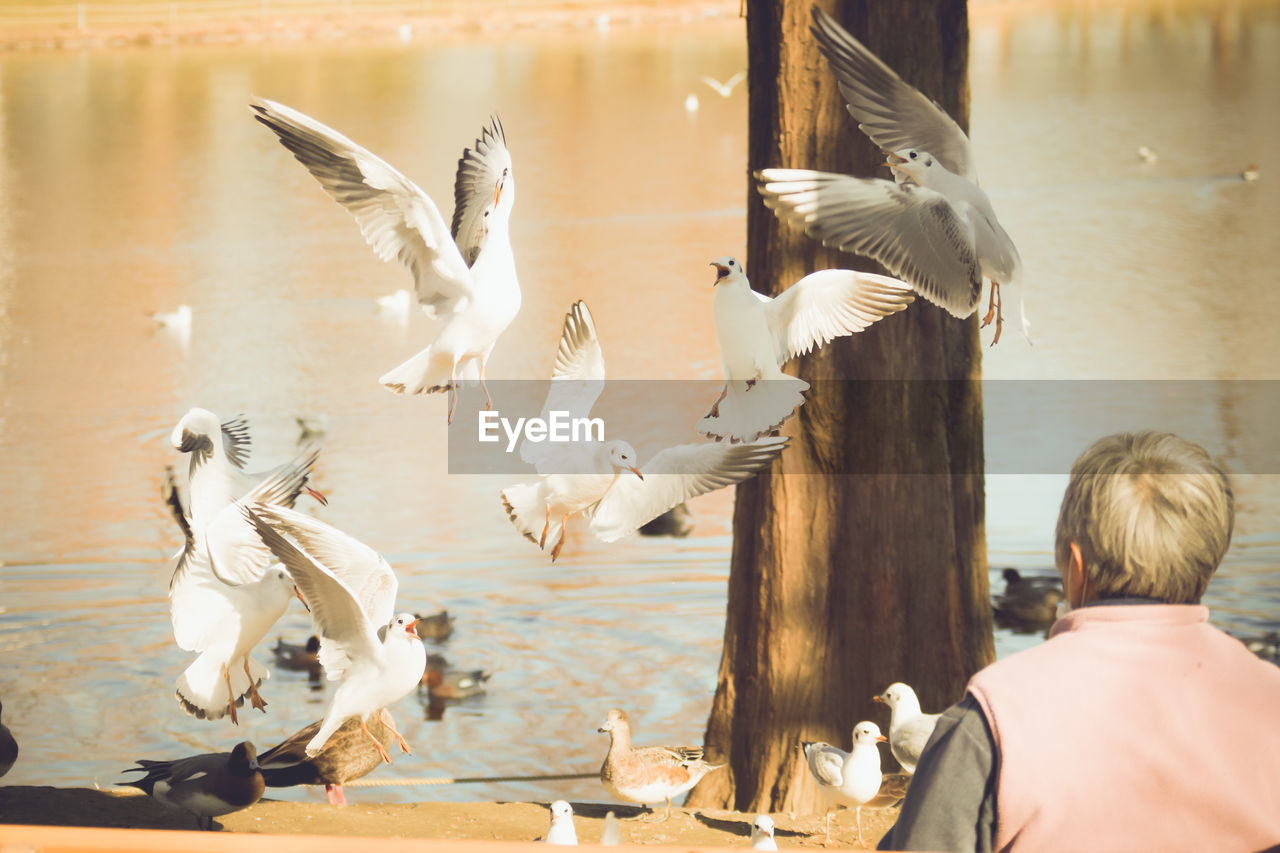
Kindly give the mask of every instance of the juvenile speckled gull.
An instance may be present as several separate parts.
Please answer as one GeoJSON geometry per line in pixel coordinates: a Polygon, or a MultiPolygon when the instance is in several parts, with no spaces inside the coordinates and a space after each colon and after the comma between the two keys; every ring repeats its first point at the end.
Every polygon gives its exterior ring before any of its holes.
{"type": "Polygon", "coordinates": [[[711,263],[717,270],[714,299],[714,318],[726,385],[711,411],[696,425],[699,432],[717,439],[751,441],[779,427],[803,402],[808,383],[780,370],[790,359],[810,352],[837,337],[860,332],[886,316],[903,310],[915,299],[909,284],[891,277],[847,270],[824,270],[803,277],[776,298],[752,290],[742,266],[733,257],[723,257],[711,263]]]}
{"type": "Polygon", "coordinates": [[[882,779],[881,762],[877,744],[886,740],[874,723],[862,721],[853,729],[853,751],[848,752],[821,742],[806,742],[802,744],[810,772],[828,803],[825,819],[825,841],[830,842],[830,822],[832,811],[838,807],[855,807],[858,832],[857,839],[859,844],[863,844],[860,820],[861,807],[875,798],[879,791],[882,779]]]}
{"type": "Polygon", "coordinates": [[[899,682],[891,685],[880,695],[873,697],[874,701],[887,704],[891,710],[891,719],[889,729],[889,740],[891,751],[906,773],[913,774],[920,757],[941,715],[923,713],[914,690],[906,684],[899,682]]]}
{"type": "MultiPolygon", "coordinates": [[[[349,717],[359,717],[361,729],[377,745],[384,761],[390,763],[390,757],[367,727],[366,719],[417,689],[426,665],[426,651],[416,632],[416,618],[407,612],[392,616],[398,584],[392,569],[376,551],[330,525],[290,510],[255,503],[245,512],[266,545],[285,566],[311,610],[314,627],[321,641],[319,658],[329,680],[341,680],[318,731],[304,749],[308,756],[316,755],[349,717]]],[[[382,723],[391,729],[404,753],[411,751],[386,714],[379,714],[382,723]]]]}
{"type": "Polygon", "coordinates": [[[261,98],[252,103],[256,119],[268,127],[321,184],[324,189],[356,219],[367,242],[381,260],[397,259],[412,272],[418,301],[428,315],[445,321],[431,345],[380,378],[381,384],[399,394],[449,392],[449,421],[456,403],[456,385],[461,380],[478,378],[491,408],[483,371],[495,343],[519,312],[521,297],[508,228],[515,197],[515,180],[502,126],[495,115],[472,147],[464,150],[455,178],[455,208],[451,226],[447,226],[436,204],[414,183],[383,160],[336,131],[299,111],[261,98]]]}
{"type": "Polygon", "coordinates": [[[381,714],[372,716],[366,724],[376,739],[372,744],[361,730],[360,722],[353,718],[348,719],[328,740],[323,748],[313,756],[306,755],[306,746],[318,732],[323,722],[317,721],[296,732],[274,747],[261,754],[259,760],[265,784],[269,787],[324,784],[328,801],[331,805],[346,806],[345,783],[364,777],[382,764],[382,755],[394,742],[392,728],[383,724],[382,717],[390,718],[390,714],[384,710],[381,714]]]}
{"type": "MultiPolygon", "coordinates": [[[[1002,330],[1001,284],[1020,285],[1021,261],[1016,246],[1000,224],[986,194],[978,186],[969,140],[959,126],[933,102],[907,83],[816,5],[812,30],[838,81],[851,113],[862,131],[887,153],[896,182],[802,169],[765,169],[756,174],[766,204],[785,221],[834,248],[871,257],[911,283],[923,296],[957,317],[969,317],[979,304],[983,276],[991,281],[990,305],[982,325],[996,319],[995,344],[1002,330]]],[[[1023,335],[1030,341],[1029,326],[1019,297],[1023,335]]]]}
{"type": "MultiPolygon", "coordinates": [[[[279,567],[264,567],[258,577],[241,584],[229,584],[216,577],[207,550],[196,537],[192,521],[183,506],[171,470],[167,472],[164,496],[186,540],[175,556],[169,587],[171,621],[176,644],[183,650],[197,653],[196,659],[177,677],[176,696],[184,710],[200,719],[218,719],[229,714],[233,724],[239,724],[236,709],[248,697],[255,708],[265,711],[266,704],[257,690],[271,673],[249,654],[284,612],[295,593],[292,578],[279,567]]],[[[300,464],[282,465],[250,491],[249,498],[298,493],[315,451],[300,464]]],[[[239,514],[239,506],[233,502],[218,512],[239,514]]]]}
{"type": "MultiPolygon", "coordinates": [[[[524,442],[520,455],[536,467],[540,481],[508,487],[500,492],[503,505],[516,529],[542,548],[553,542],[551,558],[556,560],[564,544],[566,523],[573,514],[583,513],[590,518],[589,527],[598,538],[608,543],[631,533],[650,520],[690,498],[744,480],[769,464],[780,454],[788,439],[768,438],[749,444],[690,443],[662,449],[641,469],[634,448],[623,440],[565,442],[557,444],[524,442]]],[[[571,418],[587,417],[603,386],[605,363],[591,316],[584,302],[578,301],[566,316],[550,389],[542,412],[554,409],[567,412],[571,418]]]]}
{"type": "Polygon", "coordinates": [[[632,747],[629,718],[624,711],[615,708],[608,712],[606,721],[597,731],[610,734],[610,747],[600,771],[601,782],[612,795],[625,801],[645,804],[666,801],[667,810],[662,820],[669,819],[672,799],[689,790],[708,773],[723,766],[709,764],[704,760],[702,747],[673,746],[632,747]]]}

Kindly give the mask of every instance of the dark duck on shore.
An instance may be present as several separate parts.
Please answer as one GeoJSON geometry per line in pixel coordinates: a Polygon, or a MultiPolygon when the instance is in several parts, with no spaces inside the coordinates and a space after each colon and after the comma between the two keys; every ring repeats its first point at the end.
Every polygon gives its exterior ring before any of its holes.
{"type": "MultiPolygon", "coordinates": [[[[351,717],[326,742],[319,753],[311,757],[306,756],[305,747],[317,734],[323,721],[317,721],[297,732],[278,745],[263,753],[259,759],[265,784],[270,787],[290,787],[298,785],[324,785],[329,804],[347,806],[343,787],[345,783],[364,777],[382,763],[382,755],[360,728],[360,719],[351,717]]],[[[395,741],[394,733],[382,721],[382,714],[376,713],[369,717],[368,729],[387,751],[395,741]]]]}
{"type": "Polygon", "coordinates": [[[1056,618],[1057,605],[1065,599],[1059,578],[1023,576],[1016,568],[1005,568],[1002,573],[1006,585],[1003,594],[996,596],[993,603],[996,624],[1020,632],[1035,632],[1047,629],[1056,618]]]}
{"type": "Polygon", "coordinates": [[[158,802],[195,814],[199,828],[213,830],[213,818],[243,809],[255,803],[261,798],[265,785],[252,742],[244,741],[235,746],[232,752],[203,754],[170,761],[137,760],[138,767],[129,768],[123,772],[145,772],[145,776],[121,784],[138,788],[158,802]]]}

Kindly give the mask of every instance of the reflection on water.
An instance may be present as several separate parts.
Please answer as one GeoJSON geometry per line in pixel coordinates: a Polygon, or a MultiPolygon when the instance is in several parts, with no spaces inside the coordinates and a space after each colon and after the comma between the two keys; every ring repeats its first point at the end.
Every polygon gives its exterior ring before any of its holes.
{"type": "MultiPolygon", "coordinates": [[[[286,459],[298,444],[300,416],[328,431],[316,478],[332,505],[316,513],[383,552],[398,570],[404,607],[457,614],[457,632],[440,648],[453,664],[495,671],[487,692],[428,722],[429,704],[406,698],[395,710],[416,753],[379,772],[383,776],[512,776],[593,771],[607,746],[594,732],[609,706],[631,711],[640,741],[698,741],[715,684],[728,566],[731,494],[695,500],[696,530],[686,540],[632,538],[606,547],[572,526],[564,558],[554,566],[510,527],[495,496],[510,478],[447,474],[443,398],[393,398],[375,379],[421,346],[432,324],[416,312],[403,324],[374,302],[408,283],[402,269],[375,260],[350,219],[248,114],[250,95],[270,96],[323,119],[389,160],[449,209],[454,163],[494,109],[506,127],[520,190],[511,228],[524,292],[523,310],[492,355],[490,376],[532,380],[548,374],[563,313],[575,298],[588,299],[615,379],[715,379],[719,370],[711,317],[710,258],[744,254],[746,91],[714,97],[699,78],[725,79],[747,64],[741,21],[671,27],[537,33],[390,46],[349,43],[0,56],[0,483],[0,648],[5,719],[22,740],[22,759],[4,781],[17,784],[109,784],[130,760],[226,747],[246,736],[267,747],[323,713],[329,692],[309,689],[306,674],[277,670],[263,689],[270,713],[245,713],[242,729],[187,718],[172,699],[173,681],[189,659],[171,642],[163,561],[179,542],[158,495],[170,427],[192,405],[251,418],[256,470],[286,459]],[[194,311],[188,340],[156,326],[150,314],[187,303],[194,311]]],[[[974,9],[972,132],[985,185],[1027,263],[1026,298],[1037,346],[1010,338],[985,356],[988,379],[1276,379],[1280,179],[1275,177],[1280,14],[1274,5],[1204,3],[1112,11],[974,9]],[[1263,180],[1247,184],[1234,176],[1254,161],[1263,180]],[[1159,153],[1154,164],[1136,156],[1142,145],[1159,153]]],[[[1280,543],[1276,476],[1239,477],[1238,536],[1209,602],[1222,625],[1255,634],[1278,622],[1280,543]]],[[[988,478],[991,563],[1047,572],[1061,475],[1004,475],[988,478]]],[[[601,799],[603,789],[593,782],[379,789],[376,799],[601,799]]],[[[1257,413],[1249,396],[1224,400],[1196,439],[1227,445],[1257,413]]],[[[258,652],[266,662],[276,634],[301,643],[309,617],[293,607],[258,652]]],[[[1036,640],[1001,632],[1000,654],[1036,640]]],[[[1085,413],[1105,426],[1112,410],[1085,413]]]]}

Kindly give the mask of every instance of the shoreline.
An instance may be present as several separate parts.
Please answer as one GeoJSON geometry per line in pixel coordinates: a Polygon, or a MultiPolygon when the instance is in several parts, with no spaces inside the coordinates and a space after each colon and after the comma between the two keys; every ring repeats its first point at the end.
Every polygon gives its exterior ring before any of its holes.
{"type": "Polygon", "coordinates": [[[432,39],[549,30],[608,30],[615,26],[650,25],[683,25],[698,21],[735,18],[740,14],[738,0],[627,0],[527,2],[515,5],[487,0],[463,4],[405,3],[390,7],[353,9],[344,3],[305,9],[272,11],[267,3],[245,2],[238,8],[228,7],[216,17],[182,17],[179,4],[137,3],[129,21],[113,20],[101,11],[99,23],[94,21],[95,6],[83,4],[78,19],[74,2],[55,7],[61,20],[33,21],[11,13],[0,4],[0,50],[13,52],[191,45],[272,45],[357,39],[366,41],[410,43],[423,37],[432,39]]]}
{"type": "MultiPolygon", "coordinates": [[[[545,836],[549,819],[548,804],[535,802],[425,802],[391,804],[359,801],[357,792],[346,807],[272,800],[269,795],[250,807],[214,820],[223,832],[199,834],[225,837],[228,833],[243,834],[402,838],[426,841],[534,842],[545,836]]],[[[195,819],[185,812],[165,806],[144,795],[83,788],[0,786],[0,846],[24,842],[21,826],[123,828],[152,838],[154,830],[194,831],[195,819]]],[[[581,844],[596,844],[600,839],[606,813],[612,809],[618,816],[624,845],[677,845],[686,850],[692,847],[748,847],[753,815],[725,810],[672,808],[670,820],[652,820],[642,807],[574,801],[574,821],[581,844]]],[[[773,814],[780,848],[823,848],[822,813],[807,815],[773,814]]],[[[897,809],[863,809],[863,836],[873,847],[897,818],[897,809]]],[[[853,810],[841,810],[832,817],[833,846],[856,848],[853,810]]]]}

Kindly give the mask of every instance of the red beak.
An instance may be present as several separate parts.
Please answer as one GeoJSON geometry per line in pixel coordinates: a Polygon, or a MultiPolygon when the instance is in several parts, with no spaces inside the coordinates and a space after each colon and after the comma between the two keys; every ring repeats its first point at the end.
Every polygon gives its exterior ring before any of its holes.
{"type": "Polygon", "coordinates": [[[712,262],[711,265],[715,267],[717,271],[717,277],[713,285],[714,286],[719,283],[720,280],[728,276],[729,272],[729,268],[719,263],[712,262]]]}
{"type": "Polygon", "coordinates": [[[633,466],[629,466],[628,470],[635,474],[639,479],[643,480],[644,478],[642,473],[637,467],[633,466]]]}
{"type": "Polygon", "coordinates": [[[294,589],[295,595],[302,604],[309,614],[312,611],[299,589],[295,584],[294,589]]]}
{"type": "Polygon", "coordinates": [[[416,628],[417,621],[409,623],[406,627],[406,633],[414,637],[419,637],[416,628]]]}

